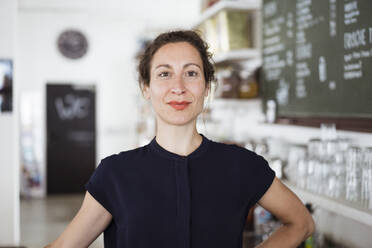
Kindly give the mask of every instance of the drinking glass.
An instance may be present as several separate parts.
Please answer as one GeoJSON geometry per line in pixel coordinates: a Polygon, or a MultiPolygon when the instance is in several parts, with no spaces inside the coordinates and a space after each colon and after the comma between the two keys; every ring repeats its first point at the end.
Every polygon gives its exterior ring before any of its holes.
{"type": "Polygon", "coordinates": [[[306,189],[313,192],[317,192],[317,186],[318,186],[320,182],[319,171],[320,173],[319,167],[320,169],[320,160],[319,156],[321,147],[321,140],[319,139],[314,138],[309,140],[308,148],[307,152],[308,152],[307,176],[306,185],[306,189]]]}
{"type": "Polygon", "coordinates": [[[361,190],[361,171],[363,160],[363,156],[362,158],[363,153],[361,148],[356,146],[353,146],[348,149],[347,154],[346,180],[346,200],[359,203],[360,202],[361,190]]]}
{"type": "Polygon", "coordinates": [[[321,140],[333,140],[337,138],[336,126],[335,123],[322,123],[320,124],[321,134],[321,140]]]}
{"type": "Polygon", "coordinates": [[[303,161],[306,157],[306,147],[301,145],[291,145],[289,149],[288,156],[288,161],[287,165],[284,169],[285,175],[288,179],[290,181],[297,184],[298,174],[299,161],[302,159],[303,161]]]}
{"type": "Polygon", "coordinates": [[[368,208],[372,209],[372,147],[368,147],[364,149],[363,155],[364,155],[362,172],[361,193],[361,200],[362,206],[368,208]]]}

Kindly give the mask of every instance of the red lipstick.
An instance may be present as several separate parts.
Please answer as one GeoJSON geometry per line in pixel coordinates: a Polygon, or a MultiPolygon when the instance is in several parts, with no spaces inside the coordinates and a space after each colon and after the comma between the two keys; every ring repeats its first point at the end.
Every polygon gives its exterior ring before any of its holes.
{"type": "Polygon", "coordinates": [[[168,104],[177,110],[182,110],[186,108],[190,103],[191,102],[186,101],[182,101],[180,102],[176,101],[172,101],[168,103],[168,104]]]}

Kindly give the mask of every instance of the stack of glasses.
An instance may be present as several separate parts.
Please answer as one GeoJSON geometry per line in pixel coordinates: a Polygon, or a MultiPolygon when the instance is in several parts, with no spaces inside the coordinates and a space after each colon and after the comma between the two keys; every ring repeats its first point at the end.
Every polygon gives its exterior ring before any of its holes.
{"type": "Polygon", "coordinates": [[[305,151],[297,150],[296,161],[289,159],[288,169],[287,172],[289,180],[294,182],[298,186],[315,193],[342,200],[347,200],[360,207],[372,209],[372,147],[367,147],[363,148],[355,146],[351,146],[350,140],[342,138],[337,138],[333,139],[311,139],[309,142],[305,151]]]}

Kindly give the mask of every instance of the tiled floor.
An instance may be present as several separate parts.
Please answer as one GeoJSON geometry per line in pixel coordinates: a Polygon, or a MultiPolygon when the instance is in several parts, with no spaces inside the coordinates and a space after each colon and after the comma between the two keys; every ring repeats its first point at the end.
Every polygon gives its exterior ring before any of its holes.
{"type": "MultiPolygon", "coordinates": [[[[83,200],[83,195],[78,194],[76,195],[71,195],[51,196],[44,199],[21,200],[21,245],[30,248],[39,248],[43,247],[57,238],[63,231],[75,215],[79,209],[83,200]]],[[[102,235],[89,247],[94,248],[103,248],[103,239],[102,235]]]]}

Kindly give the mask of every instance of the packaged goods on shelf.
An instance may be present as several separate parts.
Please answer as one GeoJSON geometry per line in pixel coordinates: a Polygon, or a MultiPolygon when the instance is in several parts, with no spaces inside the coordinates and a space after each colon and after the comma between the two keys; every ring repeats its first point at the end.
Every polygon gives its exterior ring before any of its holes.
{"type": "Polygon", "coordinates": [[[217,21],[217,32],[219,39],[219,52],[227,52],[233,50],[248,48],[252,48],[252,22],[250,12],[246,11],[228,10],[223,10],[216,15],[217,21]]]}
{"type": "Polygon", "coordinates": [[[215,96],[221,98],[226,98],[245,99],[256,98],[258,95],[258,84],[254,73],[229,66],[230,67],[225,67],[217,69],[217,76],[218,84],[215,96]]]}
{"type": "Polygon", "coordinates": [[[230,10],[226,9],[219,12],[211,17],[207,19],[196,28],[201,31],[203,37],[210,46],[210,52],[215,55],[226,53],[232,51],[253,48],[252,35],[253,37],[252,28],[252,20],[251,15],[249,11],[234,10],[230,10]]]}
{"type": "Polygon", "coordinates": [[[228,67],[226,68],[218,71],[217,74],[218,84],[216,93],[216,97],[227,98],[238,98],[238,89],[240,81],[239,75],[237,71],[232,68],[228,67]]]}
{"type": "Polygon", "coordinates": [[[247,71],[242,70],[239,74],[240,76],[240,83],[238,89],[238,97],[243,99],[247,99],[257,97],[258,95],[258,84],[256,78],[247,71]]]}

